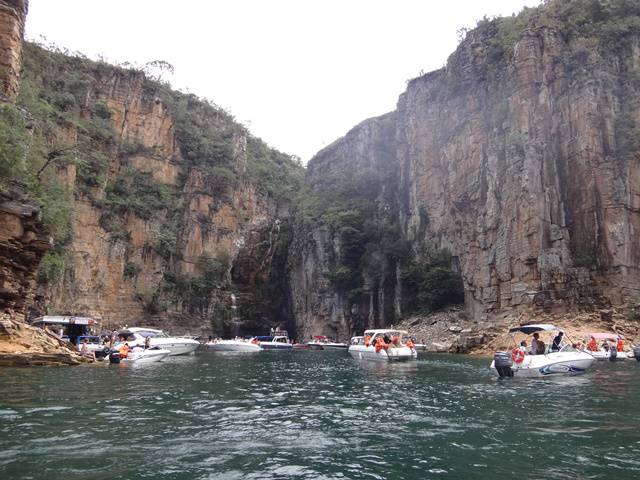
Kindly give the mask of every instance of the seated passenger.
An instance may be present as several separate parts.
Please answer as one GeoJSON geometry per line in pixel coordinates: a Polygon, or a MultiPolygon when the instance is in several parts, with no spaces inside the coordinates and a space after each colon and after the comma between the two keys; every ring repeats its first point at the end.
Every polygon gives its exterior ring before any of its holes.
{"type": "Polygon", "coordinates": [[[597,351],[597,345],[596,341],[594,337],[591,337],[591,339],[588,344],[587,347],[587,349],[593,352],[597,351]]]}
{"type": "Polygon", "coordinates": [[[541,340],[539,340],[537,346],[537,355],[541,355],[545,354],[546,347],[545,343],[541,340]]]}
{"type": "Polygon", "coordinates": [[[88,345],[88,339],[86,338],[82,340],[82,345],[80,350],[81,356],[94,359],[95,361],[95,354],[94,352],[89,350],[88,345]]]}
{"type": "Polygon", "coordinates": [[[533,334],[533,338],[531,344],[531,349],[530,354],[533,355],[537,355],[538,353],[539,347],[538,345],[540,341],[539,339],[539,335],[537,332],[533,334]]]}
{"type": "Polygon", "coordinates": [[[622,338],[618,336],[618,340],[616,346],[616,350],[619,352],[623,352],[624,348],[624,344],[622,338]]]}

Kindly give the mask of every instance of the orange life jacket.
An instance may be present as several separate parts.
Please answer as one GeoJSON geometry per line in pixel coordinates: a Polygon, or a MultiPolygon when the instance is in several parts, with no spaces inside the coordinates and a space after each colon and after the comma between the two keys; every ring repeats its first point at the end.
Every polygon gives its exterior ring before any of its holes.
{"type": "Polygon", "coordinates": [[[622,339],[618,339],[618,341],[616,347],[616,348],[618,352],[622,352],[624,348],[624,344],[622,339]]]}
{"type": "Polygon", "coordinates": [[[407,339],[406,346],[409,348],[413,349],[415,346],[414,342],[410,339],[408,341],[407,339]]]}
{"type": "Polygon", "coordinates": [[[119,354],[121,358],[125,358],[127,357],[130,350],[130,347],[127,345],[123,345],[119,350],[119,354]]]}
{"type": "Polygon", "coordinates": [[[384,349],[388,348],[382,337],[378,337],[376,341],[375,348],[376,353],[378,353],[381,349],[386,348],[384,349]]]}
{"type": "Polygon", "coordinates": [[[588,344],[587,346],[588,350],[593,351],[597,351],[597,344],[595,339],[593,337],[588,344]]]}

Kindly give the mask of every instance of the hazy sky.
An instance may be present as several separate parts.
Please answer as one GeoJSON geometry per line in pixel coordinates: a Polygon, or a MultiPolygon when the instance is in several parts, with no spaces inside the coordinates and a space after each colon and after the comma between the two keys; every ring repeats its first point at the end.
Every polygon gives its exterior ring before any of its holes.
{"type": "Polygon", "coordinates": [[[457,29],[471,26],[484,15],[510,15],[525,6],[537,6],[541,0],[229,0],[31,0],[26,29],[28,39],[39,40],[42,35],[49,41],[94,58],[99,54],[112,61],[142,64],[160,58],[174,65],[173,86],[209,99],[228,110],[254,133],[271,145],[287,153],[299,155],[304,161],[365,119],[393,110],[407,80],[425,72],[442,67],[457,45],[457,29]]]}

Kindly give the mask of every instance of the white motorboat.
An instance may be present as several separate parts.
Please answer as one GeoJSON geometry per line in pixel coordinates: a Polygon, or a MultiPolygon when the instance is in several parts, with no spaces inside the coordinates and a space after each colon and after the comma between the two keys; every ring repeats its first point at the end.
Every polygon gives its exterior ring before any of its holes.
{"type": "Polygon", "coordinates": [[[600,332],[598,333],[592,333],[588,334],[588,339],[585,343],[585,347],[583,350],[595,357],[598,360],[608,360],[613,361],[620,360],[633,359],[634,355],[633,351],[629,352],[623,350],[623,341],[621,336],[614,333],[600,332]],[[602,346],[597,346],[597,341],[599,340],[603,341],[602,346]],[[609,340],[612,344],[608,345],[609,340]]]}
{"type": "Polygon", "coordinates": [[[259,343],[260,347],[265,350],[292,350],[294,346],[290,342],[286,331],[282,331],[276,330],[272,335],[268,336],[260,336],[254,337],[259,343]]]}
{"type": "Polygon", "coordinates": [[[170,355],[170,351],[166,349],[162,349],[153,347],[147,349],[137,346],[130,350],[124,358],[121,355],[117,350],[113,352],[109,355],[109,359],[110,363],[116,363],[114,364],[123,363],[142,364],[159,362],[170,355]]]}
{"type": "MultiPolygon", "coordinates": [[[[168,335],[161,330],[157,329],[138,327],[129,327],[126,331],[134,335],[135,339],[133,344],[129,341],[130,346],[136,345],[145,346],[145,340],[149,337],[149,346],[162,348],[170,351],[170,356],[188,354],[193,352],[201,345],[198,341],[194,339],[186,337],[172,337],[168,335]]],[[[123,332],[118,333],[119,337],[123,332]]]]}
{"type": "Polygon", "coordinates": [[[317,335],[312,337],[311,341],[307,342],[307,346],[311,349],[320,350],[346,350],[348,347],[348,345],[344,343],[330,341],[327,336],[321,335],[317,335]]]}
{"type": "Polygon", "coordinates": [[[206,345],[209,350],[219,352],[256,352],[263,351],[257,340],[252,339],[250,340],[237,338],[235,339],[224,340],[220,339],[209,341],[206,345]]]}
{"type": "Polygon", "coordinates": [[[353,337],[348,348],[349,354],[353,357],[360,360],[367,360],[387,362],[390,361],[405,361],[417,359],[417,354],[412,341],[409,337],[407,332],[402,330],[388,329],[365,330],[364,336],[353,337]]]}
{"type": "MultiPolygon", "coordinates": [[[[594,364],[595,358],[591,354],[578,350],[569,344],[561,344],[559,350],[551,352],[547,346],[543,353],[535,354],[530,354],[522,347],[518,347],[512,335],[514,348],[510,351],[504,352],[497,352],[494,356],[494,360],[491,364],[491,368],[501,377],[542,377],[555,374],[578,374],[583,373],[594,364]]],[[[514,327],[509,330],[510,334],[520,333],[531,335],[542,332],[561,332],[558,327],[548,324],[534,324],[514,327]]]]}

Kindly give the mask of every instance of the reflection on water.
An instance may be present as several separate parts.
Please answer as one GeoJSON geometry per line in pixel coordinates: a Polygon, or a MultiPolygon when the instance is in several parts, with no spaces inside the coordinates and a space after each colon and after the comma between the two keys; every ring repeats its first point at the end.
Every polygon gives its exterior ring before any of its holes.
{"type": "Polygon", "coordinates": [[[355,479],[492,478],[520,471],[523,478],[638,478],[640,474],[640,413],[636,405],[640,392],[640,363],[599,364],[593,372],[578,377],[534,379],[497,379],[487,367],[489,360],[447,355],[424,356],[417,362],[391,364],[355,361],[342,352],[262,352],[255,355],[224,355],[203,351],[194,356],[174,357],[155,365],[0,370],[0,478],[15,479],[192,479],[351,478],[355,479]]]}

